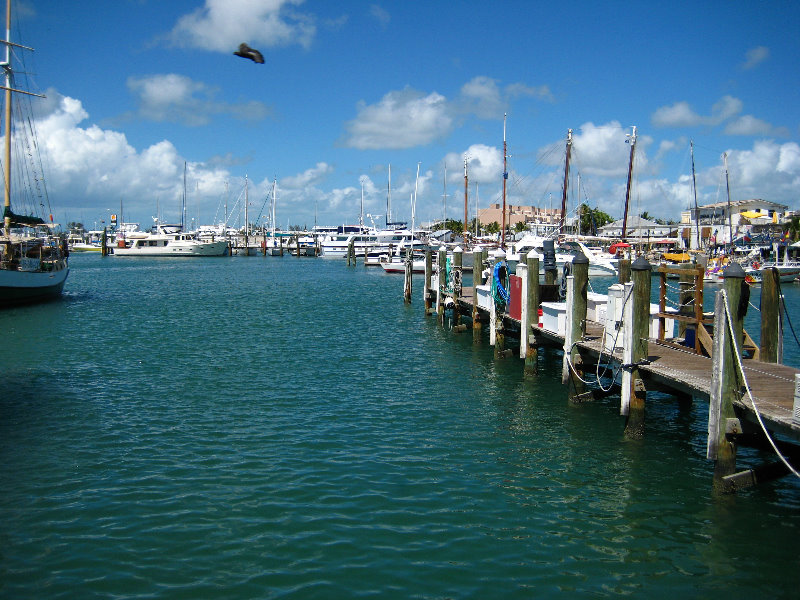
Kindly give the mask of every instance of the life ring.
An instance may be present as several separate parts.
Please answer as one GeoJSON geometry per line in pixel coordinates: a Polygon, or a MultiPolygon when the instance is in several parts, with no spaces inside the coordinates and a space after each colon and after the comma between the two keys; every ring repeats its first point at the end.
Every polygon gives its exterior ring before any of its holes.
{"type": "Polygon", "coordinates": [[[754,261],[751,266],[752,266],[752,268],[756,270],[760,270],[761,266],[759,262],[758,261],[754,261]]]}

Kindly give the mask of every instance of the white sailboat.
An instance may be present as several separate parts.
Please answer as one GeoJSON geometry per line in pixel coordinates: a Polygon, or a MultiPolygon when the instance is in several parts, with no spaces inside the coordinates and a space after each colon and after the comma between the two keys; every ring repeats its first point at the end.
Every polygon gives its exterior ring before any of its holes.
{"type": "Polygon", "coordinates": [[[7,0],[6,21],[5,60],[2,65],[5,72],[4,155],[4,202],[3,229],[0,241],[0,307],[37,302],[59,296],[69,273],[67,244],[52,235],[52,214],[48,225],[42,218],[17,215],[12,211],[11,196],[11,147],[12,137],[16,139],[18,130],[12,131],[12,93],[33,94],[14,88],[14,75],[11,63],[11,46],[26,50],[31,50],[10,41],[11,13],[11,0],[7,0]]]}

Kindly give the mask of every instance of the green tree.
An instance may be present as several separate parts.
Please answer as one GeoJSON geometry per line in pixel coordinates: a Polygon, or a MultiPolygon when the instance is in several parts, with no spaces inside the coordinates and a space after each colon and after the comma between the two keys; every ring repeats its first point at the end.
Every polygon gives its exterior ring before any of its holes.
{"type": "Polygon", "coordinates": [[[513,232],[518,233],[525,231],[527,227],[526,223],[520,221],[515,224],[512,229],[513,232]]]}
{"type": "Polygon", "coordinates": [[[609,223],[613,222],[614,219],[606,213],[598,209],[592,209],[584,202],[580,208],[580,230],[582,234],[596,235],[597,229],[609,223]]]}
{"type": "Polygon", "coordinates": [[[486,225],[485,225],[484,229],[487,233],[491,234],[495,234],[500,232],[500,227],[499,222],[495,221],[486,225]]]}

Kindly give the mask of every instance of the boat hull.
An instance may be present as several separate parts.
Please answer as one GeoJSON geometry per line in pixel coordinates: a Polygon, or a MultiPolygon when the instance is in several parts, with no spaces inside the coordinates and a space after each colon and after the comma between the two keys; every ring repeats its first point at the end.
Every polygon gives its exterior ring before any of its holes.
{"type": "Polygon", "coordinates": [[[114,248],[114,256],[127,257],[134,256],[157,257],[198,256],[222,256],[226,254],[227,250],[227,242],[223,241],[213,242],[194,244],[173,244],[163,247],[150,247],[146,246],[142,247],[134,246],[130,248],[114,248]]]}
{"type": "Polygon", "coordinates": [[[63,267],[52,271],[30,271],[0,270],[0,307],[14,306],[41,302],[60,297],[69,272],[68,266],[63,267]]]}

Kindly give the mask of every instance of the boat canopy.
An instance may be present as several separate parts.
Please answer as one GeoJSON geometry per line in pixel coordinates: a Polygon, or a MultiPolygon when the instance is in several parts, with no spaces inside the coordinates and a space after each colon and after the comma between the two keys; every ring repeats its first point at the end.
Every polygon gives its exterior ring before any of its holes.
{"type": "Polygon", "coordinates": [[[45,221],[39,217],[18,215],[12,212],[9,207],[5,207],[4,214],[4,219],[9,218],[12,225],[29,226],[45,225],[45,221]]]}

